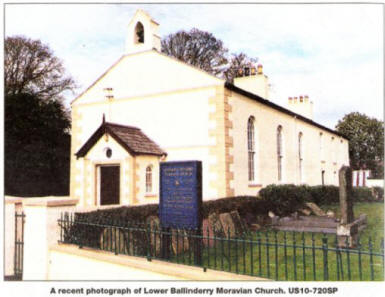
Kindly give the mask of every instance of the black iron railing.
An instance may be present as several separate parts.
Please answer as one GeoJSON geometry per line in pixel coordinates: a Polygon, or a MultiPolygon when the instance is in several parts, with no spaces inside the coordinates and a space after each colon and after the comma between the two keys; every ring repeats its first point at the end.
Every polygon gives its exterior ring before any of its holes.
{"type": "MultiPolygon", "coordinates": [[[[60,243],[76,244],[80,247],[88,247],[112,252],[116,254],[122,254],[163,260],[188,265],[201,266],[204,270],[209,269],[219,270],[277,280],[327,280],[384,280],[384,240],[374,241],[369,237],[365,243],[359,239],[356,248],[342,248],[337,245],[337,236],[328,234],[268,231],[246,232],[237,235],[230,227],[226,230],[201,230],[163,229],[154,224],[123,223],[115,221],[90,221],[78,216],[66,213],[62,215],[58,221],[60,228],[60,243]],[[210,234],[222,234],[222,236],[215,236],[210,234]]],[[[350,243],[346,239],[346,247],[350,243]]]]}

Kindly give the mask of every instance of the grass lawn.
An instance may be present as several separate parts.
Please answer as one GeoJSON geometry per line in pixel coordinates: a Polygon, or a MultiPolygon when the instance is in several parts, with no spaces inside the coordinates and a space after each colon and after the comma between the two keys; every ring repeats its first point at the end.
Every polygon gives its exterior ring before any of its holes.
{"type": "MultiPolygon", "coordinates": [[[[367,214],[368,218],[368,223],[366,228],[360,233],[360,237],[361,241],[367,243],[370,237],[374,242],[374,248],[378,250],[382,238],[384,238],[384,202],[379,202],[365,203],[359,202],[361,203],[355,203],[353,211],[356,218],[363,213],[367,214]]],[[[326,211],[330,209],[336,212],[337,216],[339,216],[339,205],[337,204],[326,206],[327,207],[321,207],[326,211]]]]}
{"type": "MultiPolygon", "coordinates": [[[[384,222],[383,213],[383,203],[355,203],[354,208],[355,217],[364,212],[368,215],[368,227],[360,233],[360,247],[353,249],[343,249],[336,247],[336,235],[327,235],[312,233],[276,232],[272,231],[255,233],[248,240],[216,240],[210,248],[203,248],[203,266],[208,268],[264,277],[269,279],[286,280],[327,280],[331,281],[340,280],[384,280],[383,261],[381,243],[383,243],[384,222]]],[[[177,262],[190,262],[191,256],[182,255],[177,262]]],[[[339,205],[331,205],[323,208],[326,210],[330,209],[338,213],[339,205]]]]}

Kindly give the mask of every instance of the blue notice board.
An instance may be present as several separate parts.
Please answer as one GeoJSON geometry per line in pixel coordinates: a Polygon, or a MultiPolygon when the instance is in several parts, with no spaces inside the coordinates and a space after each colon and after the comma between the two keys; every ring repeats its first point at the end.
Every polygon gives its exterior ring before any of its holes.
{"type": "Polygon", "coordinates": [[[164,162],[160,163],[160,198],[159,213],[160,223],[162,227],[170,228],[201,229],[202,186],[202,165],[201,161],[176,161],[174,162],[164,162]]]}

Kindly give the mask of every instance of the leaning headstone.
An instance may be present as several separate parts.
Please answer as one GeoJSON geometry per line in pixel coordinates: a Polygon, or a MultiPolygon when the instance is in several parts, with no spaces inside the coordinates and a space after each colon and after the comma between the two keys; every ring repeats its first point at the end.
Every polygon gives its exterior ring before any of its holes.
{"type": "Polygon", "coordinates": [[[188,236],[185,230],[178,230],[174,229],[171,231],[172,237],[172,246],[174,254],[175,255],[179,255],[186,251],[188,251],[189,247],[189,243],[188,236]]]}
{"type": "Polygon", "coordinates": [[[122,230],[110,227],[106,227],[103,231],[100,236],[100,249],[103,250],[113,252],[119,254],[130,254],[128,248],[126,240],[127,240],[127,234],[125,234],[122,230]]]}
{"type": "Polygon", "coordinates": [[[307,216],[311,215],[311,211],[309,209],[303,208],[304,209],[299,209],[299,212],[304,215],[307,216]]]}
{"type": "Polygon", "coordinates": [[[326,216],[326,213],[314,203],[312,202],[307,202],[306,205],[315,215],[320,216],[326,216]]]}
{"type": "Polygon", "coordinates": [[[238,235],[243,235],[246,231],[246,230],[238,212],[238,211],[234,210],[236,211],[231,211],[230,214],[231,217],[234,225],[235,227],[235,233],[238,235]]]}
{"type": "Polygon", "coordinates": [[[223,238],[225,236],[222,224],[221,223],[219,215],[216,213],[211,213],[208,218],[208,222],[210,227],[213,231],[214,236],[219,238],[223,238]]]}
{"type": "Polygon", "coordinates": [[[234,238],[236,235],[234,222],[233,221],[230,213],[223,213],[219,215],[220,220],[223,227],[224,232],[226,237],[234,238]]]}
{"type": "Polygon", "coordinates": [[[158,257],[160,256],[161,242],[160,229],[160,225],[159,218],[155,216],[151,216],[147,218],[146,222],[148,227],[149,227],[150,233],[151,254],[153,256],[158,257]]]}

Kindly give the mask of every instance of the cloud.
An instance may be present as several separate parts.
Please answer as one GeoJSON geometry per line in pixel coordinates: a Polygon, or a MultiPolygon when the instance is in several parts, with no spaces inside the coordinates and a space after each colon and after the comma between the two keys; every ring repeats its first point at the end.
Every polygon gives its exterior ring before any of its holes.
{"type": "Polygon", "coordinates": [[[272,100],[284,106],[288,96],[307,94],[314,102],[316,120],[333,128],[337,121],[345,114],[352,111],[360,111],[383,120],[383,31],[382,27],[383,11],[381,5],[343,4],[314,4],[310,5],[298,4],[200,4],[147,4],[143,5],[131,4],[88,4],[62,5],[58,4],[30,5],[19,5],[6,5],[5,14],[5,35],[23,34],[32,38],[38,38],[47,43],[63,61],[67,69],[81,85],[83,90],[90,84],[123,54],[127,26],[136,9],[141,8],[147,11],[160,25],[160,35],[164,36],[182,29],[189,30],[194,27],[211,32],[225,44],[231,52],[244,52],[253,57],[258,57],[273,85],[272,100]]]}

